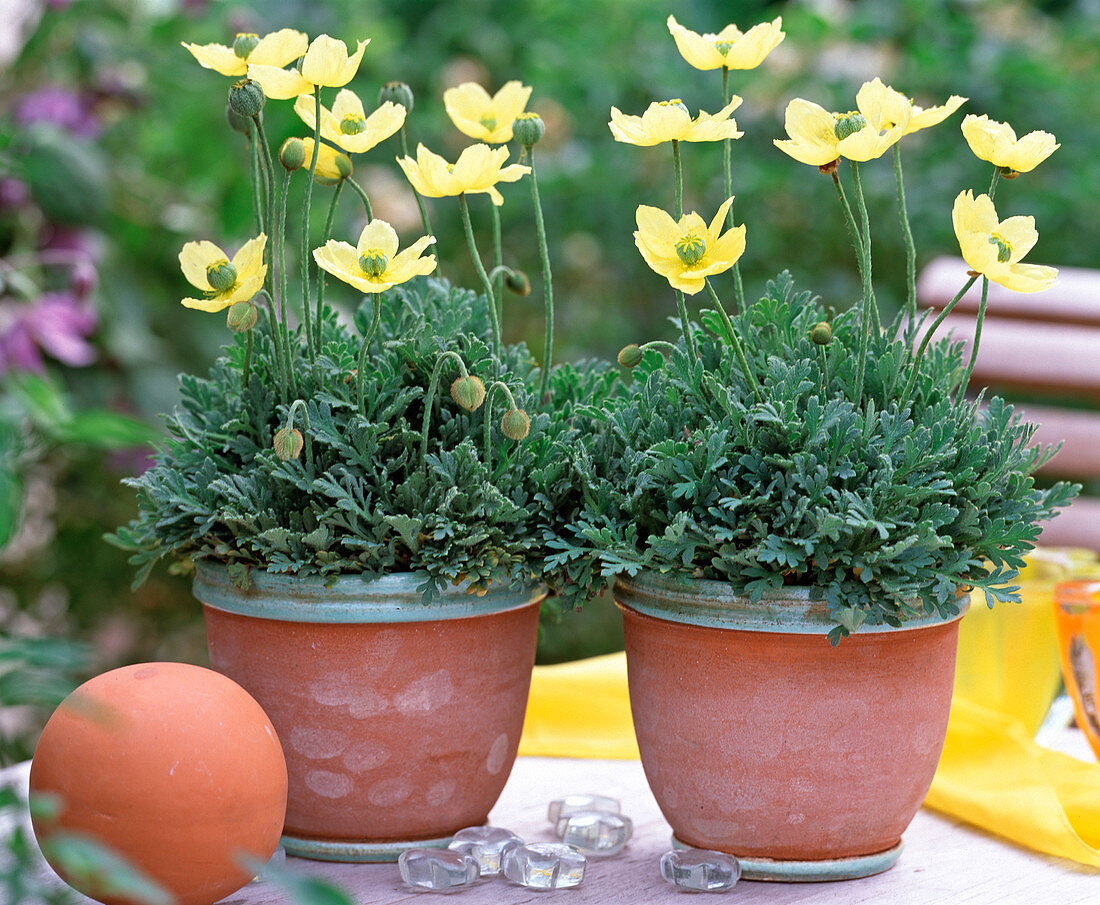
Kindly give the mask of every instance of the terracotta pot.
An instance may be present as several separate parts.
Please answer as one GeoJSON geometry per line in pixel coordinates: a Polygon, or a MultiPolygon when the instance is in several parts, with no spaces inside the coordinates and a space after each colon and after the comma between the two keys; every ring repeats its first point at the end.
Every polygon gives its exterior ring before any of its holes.
{"type": "Polygon", "coordinates": [[[246,688],[266,710],[282,741],[290,779],[283,843],[289,853],[317,859],[351,861],[394,860],[406,847],[446,844],[457,829],[484,823],[507,779],[517,753],[535,654],[541,586],[521,590],[494,589],[481,598],[450,588],[429,606],[421,604],[420,580],[406,573],[367,582],[357,576],[341,576],[328,588],[322,579],[279,576],[253,570],[251,590],[237,589],[223,567],[200,564],[193,593],[204,604],[211,665],[246,688]]]}
{"type": "Polygon", "coordinates": [[[823,603],[811,601],[808,588],[769,593],[755,606],[721,582],[697,581],[685,586],[652,574],[617,581],[614,592],[624,616],[629,687],[636,734],[648,782],[679,844],[733,853],[743,860],[743,876],[765,879],[819,880],[863,876],[890,868],[900,852],[900,838],[928,791],[943,745],[950,707],[959,621],[920,620],[900,629],[866,625],[834,649],[825,637],[832,626],[823,603]]]}
{"type": "Polygon", "coordinates": [[[1100,759],[1100,686],[1097,663],[1100,658],[1100,582],[1094,579],[1065,582],[1055,588],[1054,611],[1062,671],[1067,691],[1073,700],[1076,721],[1096,754],[1100,759]]]}

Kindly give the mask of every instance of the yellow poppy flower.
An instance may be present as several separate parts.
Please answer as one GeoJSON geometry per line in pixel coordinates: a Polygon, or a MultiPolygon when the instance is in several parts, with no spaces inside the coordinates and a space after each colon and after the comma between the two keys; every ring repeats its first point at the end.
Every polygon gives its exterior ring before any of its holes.
{"type": "Polygon", "coordinates": [[[704,288],[706,277],[727,271],[736,263],[745,250],[746,227],[741,225],[720,233],[733,200],[731,196],[722,205],[709,225],[695,212],[685,214],[678,222],[662,209],[641,205],[636,210],[637,230],[634,234],[635,244],[649,267],[668,280],[673,287],[693,296],[704,288]]]}
{"type": "Polygon", "coordinates": [[[1041,291],[1050,287],[1057,276],[1057,270],[1051,267],[1018,263],[1035,246],[1038,236],[1032,216],[1015,216],[999,222],[993,201],[985,193],[975,198],[968,189],[957,196],[952,213],[953,224],[963,257],[973,270],[1011,290],[1028,293],[1041,291]]]}
{"type": "Polygon", "coordinates": [[[923,108],[915,104],[911,104],[912,114],[905,134],[909,134],[938,124],[956,111],[968,98],[952,95],[944,105],[927,108],[923,108]]]}
{"type": "Polygon", "coordinates": [[[183,298],[182,303],[185,307],[211,312],[219,312],[239,301],[248,301],[262,288],[267,270],[263,259],[267,236],[262,233],[244,244],[231,260],[219,247],[208,241],[187,242],[178,255],[183,274],[191,285],[203,291],[204,298],[183,298]]]}
{"type": "Polygon", "coordinates": [[[962,120],[961,129],[972,151],[978,158],[1015,172],[1029,172],[1053,153],[1060,145],[1052,134],[1042,131],[1034,131],[1017,140],[1015,132],[1008,124],[991,120],[985,115],[980,116],[968,115],[962,120]]]}
{"type": "MultiPolygon", "coordinates": [[[[322,105],[320,136],[350,153],[364,153],[396,133],[405,122],[406,108],[388,101],[379,106],[369,117],[365,115],[363,104],[355,93],[345,88],[338,92],[331,110],[322,105]]],[[[316,115],[315,96],[302,94],[296,101],[294,110],[309,129],[316,129],[316,115]]]]}
{"type": "MultiPolygon", "coordinates": [[[[323,142],[319,145],[318,158],[314,176],[316,181],[325,185],[334,185],[352,174],[353,168],[350,158],[323,142]]],[[[303,138],[304,161],[303,165],[307,172],[311,163],[314,150],[314,142],[312,138],[303,138]]]]}
{"type": "Polygon", "coordinates": [[[701,70],[724,68],[743,70],[756,68],[785,37],[782,27],[782,18],[778,17],[770,23],[760,23],[743,33],[733,24],[728,25],[716,34],[709,33],[699,34],[678,24],[671,14],[667,21],[667,26],[683,58],[692,66],[701,70]]]}
{"type": "Polygon", "coordinates": [[[686,106],[678,99],[652,103],[640,117],[623,114],[618,108],[612,107],[609,127],[616,141],[641,146],[651,146],[670,141],[715,141],[740,138],[744,133],[737,130],[737,123],[729,116],[742,102],[742,98],[733,95],[729,104],[713,115],[701,110],[697,118],[692,119],[686,106]]]}
{"type": "Polygon", "coordinates": [[[375,218],[364,228],[355,247],[343,241],[329,240],[325,246],[313,250],[314,259],[320,268],[365,293],[379,293],[419,275],[430,274],[436,267],[435,255],[420,257],[422,251],[436,240],[433,236],[424,236],[403,251],[398,252],[399,243],[397,234],[389,223],[375,218]]]}
{"type": "Polygon", "coordinates": [[[417,149],[416,161],[409,157],[399,158],[398,162],[412,185],[420,195],[430,197],[456,196],[460,194],[488,193],[494,205],[503,205],[503,198],[495,187],[498,182],[515,182],[530,171],[529,167],[517,164],[502,167],[509,155],[508,147],[491,148],[485,144],[476,144],[464,149],[455,164],[450,164],[442,157],[432,152],[421,144],[417,149]]]}
{"type": "Polygon", "coordinates": [[[301,57],[307,51],[308,39],[307,34],[291,29],[282,29],[268,34],[261,38],[254,34],[238,33],[231,47],[214,43],[203,45],[181,43],[204,68],[215,70],[223,75],[234,77],[245,76],[249,63],[268,65],[281,68],[301,57]]]}
{"type": "Polygon", "coordinates": [[[491,97],[481,85],[471,82],[447,89],[443,95],[446,112],[458,130],[469,137],[490,144],[506,143],[512,139],[512,123],[525,109],[533,88],[518,81],[509,81],[491,97]]]}
{"type": "Polygon", "coordinates": [[[303,94],[313,94],[316,87],[340,87],[346,85],[356,74],[369,39],[358,42],[356,52],[349,56],[345,42],[321,34],[310,43],[301,60],[300,68],[288,70],[272,65],[248,64],[247,74],[250,79],[259,83],[267,97],[273,99],[291,99],[303,94]]]}
{"type": "Polygon", "coordinates": [[[872,82],[864,83],[857,94],[857,111],[845,113],[830,113],[818,105],[800,98],[793,99],[786,108],[785,125],[790,140],[774,140],[775,146],[793,158],[808,165],[821,166],[831,163],[841,157],[860,162],[878,158],[907,132],[914,108],[907,98],[875,78],[872,82]]]}

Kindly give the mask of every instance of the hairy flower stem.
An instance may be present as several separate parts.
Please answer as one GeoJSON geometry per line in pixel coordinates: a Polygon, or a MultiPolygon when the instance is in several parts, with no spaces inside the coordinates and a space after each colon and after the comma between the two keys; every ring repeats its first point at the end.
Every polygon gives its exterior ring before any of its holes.
{"type": "Polygon", "coordinates": [[[296,412],[301,411],[305,424],[306,429],[303,433],[304,444],[306,453],[306,459],[308,467],[311,472],[314,470],[314,463],[311,436],[311,427],[305,401],[299,398],[294,400],[289,409],[286,427],[288,431],[293,429],[296,412]]]}
{"type": "Polygon", "coordinates": [[[906,249],[907,277],[906,315],[908,321],[905,338],[907,346],[910,341],[917,322],[916,277],[916,252],[907,211],[899,142],[894,144],[893,151],[899,218],[906,249]]]}
{"type": "Polygon", "coordinates": [[[902,408],[908,402],[915,385],[919,372],[919,366],[927,347],[935,332],[963,296],[971,287],[977,279],[978,275],[974,274],[945,307],[936,318],[926,332],[914,356],[911,373],[901,397],[899,407],[902,408]]]}
{"type": "Polygon", "coordinates": [[[958,401],[961,401],[965,393],[976,362],[988,298],[989,279],[983,275],[982,293],[976,320],[975,334],[968,364],[958,391],[958,401]]]}
{"type": "Polygon", "coordinates": [[[275,198],[275,178],[273,162],[263,125],[262,114],[258,114],[253,117],[253,121],[258,139],[259,148],[261,152],[260,157],[264,170],[265,198],[267,199],[266,212],[268,227],[268,235],[271,235],[271,219],[274,213],[273,209],[275,198]]]}
{"type": "MultiPolygon", "coordinates": [[[[723,159],[724,171],[725,197],[729,198],[733,195],[731,162],[732,152],[732,139],[726,138],[724,142],[724,155],[723,159]]],[[[734,288],[735,313],[743,310],[744,302],[744,291],[738,262],[735,262],[732,269],[734,288]]],[[[729,102],[730,97],[729,84],[729,66],[722,66],[722,83],[723,109],[729,102]]],[[[727,215],[728,226],[732,229],[734,225],[734,216],[732,206],[727,215]]]]}
{"type": "Polygon", "coordinates": [[[708,279],[703,280],[707,290],[722,320],[735,355],[757,402],[763,402],[764,398],[759,382],[745,354],[743,346],[732,322],[724,308],[719,297],[708,279]]]}
{"type": "Polygon", "coordinates": [[[539,195],[533,151],[533,147],[528,147],[528,161],[531,171],[530,175],[532,200],[536,221],[536,229],[539,246],[543,281],[545,321],[544,351],[540,384],[540,398],[544,397],[549,390],[554,334],[554,310],[552,276],[543,212],[539,195]]]}
{"type": "Polygon", "coordinates": [[[500,390],[505,394],[511,410],[517,408],[513,395],[508,387],[502,382],[498,380],[492,382],[486,392],[484,420],[483,456],[487,470],[492,474],[492,448],[491,444],[492,416],[492,404],[495,391],[500,390]]]}
{"type": "Polygon", "coordinates": [[[458,199],[469,252],[487,297],[488,309],[492,333],[492,349],[494,356],[499,359],[500,354],[501,334],[500,322],[492,284],[487,275],[480,255],[477,249],[465,193],[459,193],[458,199]]]}
{"type": "Polygon", "coordinates": [[[849,236],[856,254],[858,266],[862,277],[863,261],[863,247],[862,238],[855,221],[853,213],[837,171],[834,169],[831,174],[845,217],[849,236]]]}
{"type": "Polygon", "coordinates": [[[493,245],[493,257],[494,271],[497,275],[492,278],[493,288],[493,295],[497,304],[498,320],[502,322],[504,302],[503,295],[503,272],[497,269],[503,267],[502,237],[501,230],[501,221],[499,208],[495,204],[491,204],[493,245]]]}
{"type": "Polygon", "coordinates": [[[357,405],[360,415],[365,415],[365,378],[367,350],[379,326],[381,306],[380,293],[372,293],[373,310],[371,323],[362,341],[359,353],[356,377],[357,405]]]}
{"type": "Polygon", "coordinates": [[[822,373],[822,390],[823,394],[828,394],[829,373],[827,352],[825,346],[819,346],[819,353],[821,361],[822,373]]]}
{"type": "Polygon", "coordinates": [[[249,136],[250,152],[250,174],[252,191],[253,211],[257,232],[264,232],[266,227],[265,214],[269,201],[266,197],[267,182],[262,172],[262,167],[260,155],[258,131],[254,124],[249,136]]]}
{"type": "Polygon", "coordinates": [[[364,207],[364,211],[368,222],[374,220],[373,216],[371,204],[368,196],[365,190],[354,180],[349,177],[341,181],[345,182],[353,188],[359,196],[364,207]]]}
{"type": "MultiPolygon", "coordinates": [[[[693,371],[698,363],[698,356],[692,332],[684,295],[681,290],[676,290],[677,302],[681,325],[689,360],[693,371]]],[[[675,175],[677,222],[683,217],[683,183],[682,164],[678,140],[671,140],[675,175]]]]}
{"type": "Polygon", "coordinates": [[[994,200],[1001,173],[1000,167],[994,166],[993,174],[991,180],[987,194],[992,202],[994,200]]]}
{"type": "Polygon", "coordinates": [[[288,276],[285,261],[287,202],[291,174],[288,170],[284,177],[279,200],[278,222],[274,237],[278,247],[277,255],[278,273],[272,283],[278,283],[279,317],[279,329],[283,345],[288,392],[293,392],[295,383],[290,351],[290,337],[287,314],[288,276]]]}
{"type": "Polygon", "coordinates": [[[464,362],[461,357],[455,351],[445,351],[438,356],[430,379],[428,392],[424,402],[424,413],[422,421],[422,435],[420,457],[423,466],[426,462],[431,415],[439,385],[443,365],[448,360],[453,360],[458,366],[462,377],[466,379],[469,375],[464,362]]]}
{"type": "Polygon", "coordinates": [[[314,91],[315,119],[313,149],[306,188],[302,220],[301,265],[302,301],[306,344],[312,359],[316,358],[310,310],[309,241],[309,227],[313,186],[319,155],[320,142],[321,106],[320,88],[315,86],[314,91]]]}
{"type": "MultiPolygon", "coordinates": [[[[425,235],[432,235],[429,213],[422,197],[414,188],[413,191],[418,207],[422,221],[425,235]]],[[[403,157],[409,157],[406,129],[403,122],[399,131],[401,152],[403,157]]]]}
{"type": "Polygon", "coordinates": [[[663,341],[651,341],[638,346],[642,352],[653,350],[660,352],[662,355],[667,354],[675,354],[677,347],[671,343],[663,341]]]}
{"type": "Polygon", "coordinates": [[[275,304],[270,294],[262,288],[256,296],[264,302],[262,307],[265,312],[265,318],[270,330],[272,345],[274,352],[276,377],[280,380],[285,398],[289,395],[288,390],[286,361],[281,339],[281,335],[275,311],[275,304]]]}
{"type": "MultiPolygon", "coordinates": [[[[322,333],[323,313],[326,278],[323,272],[318,275],[318,291],[315,318],[315,354],[319,355],[322,348],[322,333]]],[[[342,180],[336,185],[330,204],[321,240],[322,247],[330,238],[335,215],[338,203],[344,184],[347,180],[342,180]]]]}
{"type": "Polygon", "coordinates": [[[245,355],[242,372],[242,392],[246,392],[249,380],[251,364],[253,353],[253,335],[252,330],[247,330],[245,355]]]}
{"type": "Polygon", "coordinates": [[[862,403],[869,340],[872,329],[877,332],[881,329],[877,307],[874,296],[872,281],[871,246],[869,219],[859,173],[859,164],[855,161],[850,161],[853,175],[853,183],[861,216],[862,234],[863,265],[861,269],[863,280],[863,289],[861,307],[860,343],[858,356],[855,395],[854,401],[857,407],[862,403]]]}

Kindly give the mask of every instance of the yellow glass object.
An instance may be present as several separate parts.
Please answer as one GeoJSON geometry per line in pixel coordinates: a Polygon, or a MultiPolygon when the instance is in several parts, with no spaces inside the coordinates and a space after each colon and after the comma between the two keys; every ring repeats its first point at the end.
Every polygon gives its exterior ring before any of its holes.
{"type": "Polygon", "coordinates": [[[1077,724],[1081,728],[1095,753],[1100,757],[1100,706],[1097,687],[1098,681],[1097,660],[1100,655],[1100,581],[1085,580],[1059,584],[1056,590],[1053,610],[1056,622],[1061,665],[1067,690],[1073,700],[1077,724]]]}
{"type": "Polygon", "coordinates": [[[1046,548],[1033,551],[1026,559],[1026,565],[1020,576],[1022,602],[1018,605],[1004,604],[986,607],[981,592],[974,593],[970,610],[961,623],[954,695],[1017,720],[1030,735],[1034,735],[1058,692],[1061,680],[1053,607],[1056,585],[1060,582],[1091,577],[1100,578],[1100,565],[1094,552],[1088,550],[1046,548]]]}

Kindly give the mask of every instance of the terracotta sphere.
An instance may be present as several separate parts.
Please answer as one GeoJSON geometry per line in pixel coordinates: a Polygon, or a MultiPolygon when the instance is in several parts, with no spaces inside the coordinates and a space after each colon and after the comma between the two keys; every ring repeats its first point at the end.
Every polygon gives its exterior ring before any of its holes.
{"type": "MultiPolygon", "coordinates": [[[[279,843],[287,801],[287,772],[282,749],[272,725],[258,703],[234,681],[212,670],[179,663],[145,663],[113,670],[84,683],[57,708],[44,729],[34,755],[30,776],[31,794],[55,796],[61,805],[57,817],[34,820],[34,830],[41,844],[60,831],[91,836],[159,884],[182,905],[209,905],[247,884],[254,874],[239,863],[241,855],[266,863],[279,843]]],[[[111,905],[127,902],[95,888],[79,888],[80,892],[111,905]]]]}

